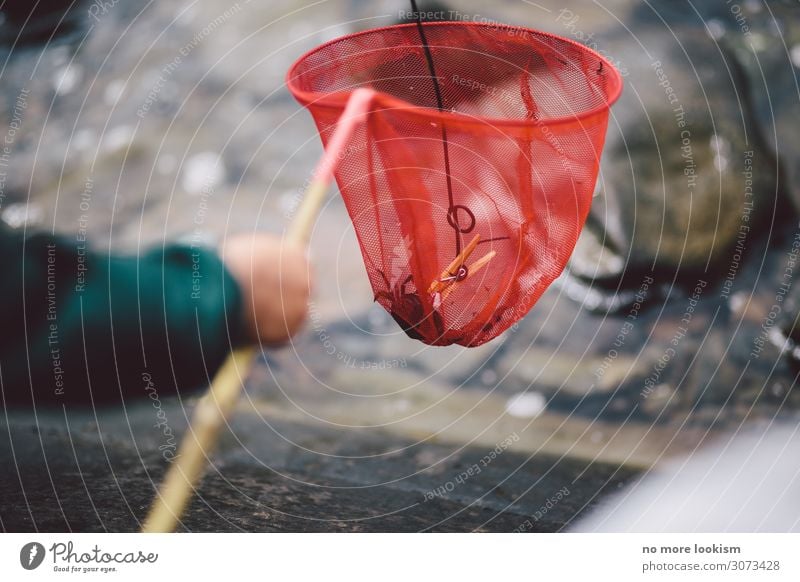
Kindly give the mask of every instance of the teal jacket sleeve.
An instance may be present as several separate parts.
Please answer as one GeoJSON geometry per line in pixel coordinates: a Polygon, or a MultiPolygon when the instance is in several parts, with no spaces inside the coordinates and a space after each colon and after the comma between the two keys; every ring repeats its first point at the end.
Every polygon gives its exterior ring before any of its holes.
{"type": "Polygon", "coordinates": [[[100,404],[135,397],[157,397],[205,385],[233,346],[240,344],[242,307],[239,288],[214,251],[176,245],[155,249],[139,256],[125,256],[92,251],[78,241],[41,234],[27,236],[0,227],[0,388],[5,403],[51,404],[74,403],[100,404]]]}

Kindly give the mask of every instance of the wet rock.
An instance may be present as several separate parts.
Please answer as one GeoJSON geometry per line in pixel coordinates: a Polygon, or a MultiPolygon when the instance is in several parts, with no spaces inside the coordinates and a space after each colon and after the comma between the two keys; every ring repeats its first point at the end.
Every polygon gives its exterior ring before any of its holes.
{"type": "Polygon", "coordinates": [[[800,115],[800,97],[797,92],[798,74],[800,67],[800,24],[795,3],[778,1],[769,3],[770,10],[746,13],[740,23],[734,23],[720,40],[722,46],[737,58],[746,77],[749,100],[751,104],[766,146],[779,160],[780,170],[777,176],[780,190],[789,193],[796,209],[800,209],[800,139],[792,127],[800,115]]]}
{"type": "Polygon", "coordinates": [[[669,29],[650,20],[637,28],[637,36],[648,38],[646,47],[638,47],[623,29],[606,34],[599,42],[607,53],[625,55],[625,88],[618,104],[613,109],[592,214],[569,268],[572,274],[610,291],[632,288],[643,273],[652,273],[659,282],[683,282],[705,271],[719,279],[745,227],[756,238],[759,226],[776,208],[774,161],[749,104],[745,78],[735,57],[719,48],[701,20],[691,24],[681,22],[669,29]]]}
{"type": "Polygon", "coordinates": [[[569,269],[576,279],[589,283],[583,287],[571,281],[571,294],[589,308],[607,312],[625,307],[634,280],[642,270],[656,269],[659,279],[680,284],[699,271],[708,271],[712,281],[739,268],[740,260],[770,226],[764,223],[775,212],[778,221],[790,218],[781,195],[792,188],[796,137],[788,120],[797,116],[796,73],[782,41],[793,47],[796,26],[795,7],[788,2],[772,2],[768,11],[759,2],[748,2],[735,5],[704,2],[693,6],[680,2],[640,5],[630,14],[630,25],[648,37],[647,55],[620,48],[620,31],[604,33],[597,42],[604,52],[625,55],[626,93],[612,113],[620,128],[610,127],[598,197],[569,269]],[[688,177],[676,107],[684,106],[697,176],[693,195],[687,196],[688,177]],[[781,156],[783,172],[776,171],[774,157],[781,156]],[[664,64],[662,75],[652,65],[657,60],[664,64]],[[747,151],[754,152],[749,162],[742,156],[747,151]],[[680,43],[670,38],[674,32],[680,43]]]}

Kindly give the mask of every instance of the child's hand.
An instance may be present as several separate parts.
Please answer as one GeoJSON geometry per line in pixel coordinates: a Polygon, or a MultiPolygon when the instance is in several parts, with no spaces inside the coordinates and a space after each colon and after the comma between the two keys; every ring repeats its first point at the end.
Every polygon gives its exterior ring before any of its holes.
{"type": "Polygon", "coordinates": [[[285,342],[300,328],[306,316],[310,288],[309,277],[310,273],[305,250],[270,235],[238,235],[229,239],[223,251],[223,258],[227,268],[238,282],[242,293],[246,333],[249,341],[273,344],[285,342]]]}

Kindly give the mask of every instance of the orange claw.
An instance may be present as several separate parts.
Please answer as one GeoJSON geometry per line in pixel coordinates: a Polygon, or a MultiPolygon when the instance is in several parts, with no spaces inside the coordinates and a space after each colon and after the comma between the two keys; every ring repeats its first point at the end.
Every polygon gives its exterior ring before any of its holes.
{"type": "Polygon", "coordinates": [[[438,279],[432,282],[428,289],[429,294],[440,292],[452,284],[455,280],[455,275],[477,246],[480,240],[480,235],[476,234],[470,242],[453,260],[447,268],[443,271],[438,279]]]}
{"type": "MultiPolygon", "coordinates": [[[[490,262],[496,254],[496,251],[491,251],[471,265],[469,265],[467,275],[464,280],[475,274],[490,262]]],[[[455,280],[454,282],[441,291],[441,299],[444,300],[455,288],[455,280]]]]}

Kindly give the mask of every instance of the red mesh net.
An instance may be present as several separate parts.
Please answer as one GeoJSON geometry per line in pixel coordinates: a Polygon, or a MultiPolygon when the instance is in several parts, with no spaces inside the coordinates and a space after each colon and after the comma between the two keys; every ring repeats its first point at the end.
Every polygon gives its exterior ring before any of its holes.
{"type": "Polygon", "coordinates": [[[332,41],[302,56],[288,72],[288,86],[296,98],[311,111],[325,145],[329,140],[351,92],[361,86],[376,90],[366,121],[359,124],[339,160],[335,176],[356,233],[376,300],[391,314],[408,335],[429,344],[476,346],[496,337],[523,316],[564,269],[589,211],[607,126],[608,108],[621,92],[621,76],[603,57],[577,43],[541,32],[515,27],[450,22],[424,24],[424,31],[436,75],[434,80],[417,25],[410,24],[365,31],[332,41]]]}

